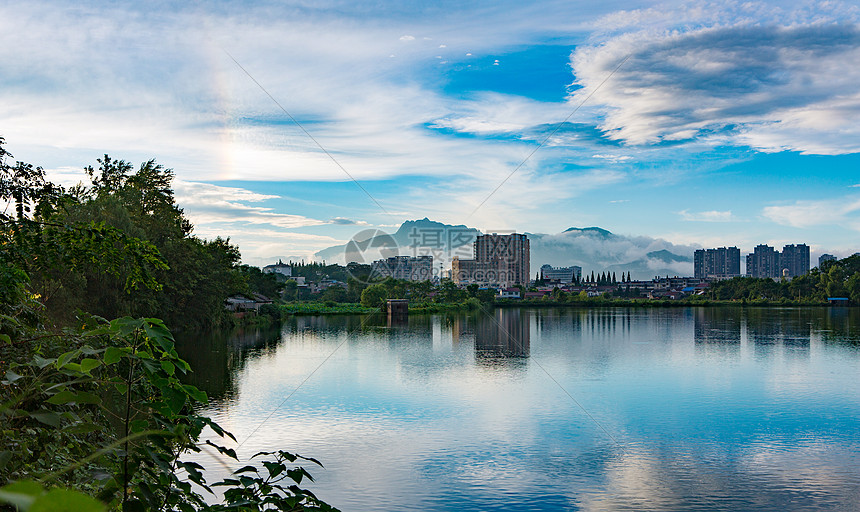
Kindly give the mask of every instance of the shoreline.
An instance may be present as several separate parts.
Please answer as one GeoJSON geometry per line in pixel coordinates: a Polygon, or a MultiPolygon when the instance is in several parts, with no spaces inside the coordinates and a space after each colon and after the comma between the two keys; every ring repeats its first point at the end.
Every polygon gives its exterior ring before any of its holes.
{"type": "MultiPolygon", "coordinates": [[[[586,309],[609,308],[693,308],[702,307],[711,308],[734,307],[770,307],[775,308],[788,307],[848,309],[855,309],[859,306],[837,306],[822,302],[788,301],[780,300],[776,301],[756,300],[730,301],[708,300],[696,301],[599,299],[584,301],[563,302],[545,301],[512,301],[504,300],[488,305],[477,306],[473,303],[454,304],[434,303],[425,303],[409,304],[409,314],[430,314],[473,311],[484,309],[527,307],[532,308],[563,308],[586,309]]],[[[279,308],[283,315],[303,316],[308,315],[344,315],[385,314],[380,308],[365,307],[357,303],[338,303],[334,305],[319,303],[281,304],[279,308]]]]}

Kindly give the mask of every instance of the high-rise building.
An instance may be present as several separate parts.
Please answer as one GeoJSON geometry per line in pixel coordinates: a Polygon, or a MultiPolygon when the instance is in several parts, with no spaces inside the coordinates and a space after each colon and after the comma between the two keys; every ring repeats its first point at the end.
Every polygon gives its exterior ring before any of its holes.
{"type": "Polygon", "coordinates": [[[762,244],[756,246],[753,253],[747,255],[746,260],[747,265],[746,270],[747,277],[768,278],[780,277],[780,254],[772,247],[762,244]]]}
{"type": "Polygon", "coordinates": [[[809,247],[805,244],[785,245],[779,259],[779,265],[780,269],[779,276],[794,277],[804,275],[809,271],[810,265],[810,256],[809,247]]]}
{"type": "Polygon", "coordinates": [[[826,261],[837,261],[837,260],[836,256],[829,254],[823,254],[819,257],[818,262],[818,267],[821,268],[822,264],[826,261]]]}
{"type": "Polygon", "coordinates": [[[519,284],[528,284],[530,279],[530,250],[529,241],[525,234],[516,234],[500,235],[495,233],[490,235],[479,235],[474,242],[474,260],[467,260],[456,258],[452,263],[452,279],[458,284],[481,284],[489,286],[496,286],[507,287],[519,284]]]}
{"type": "Polygon", "coordinates": [[[548,282],[555,282],[565,284],[581,279],[581,267],[577,266],[563,267],[553,267],[550,265],[546,264],[541,266],[541,279],[548,282]]]}
{"type": "Polygon", "coordinates": [[[694,254],[694,276],[701,279],[708,278],[726,278],[740,276],[740,250],[736,247],[720,247],[722,248],[696,250],[694,254]]]}
{"type": "Polygon", "coordinates": [[[413,281],[420,281],[431,280],[433,276],[433,256],[419,256],[415,257],[407,256],[395,256],[379,260],[373,262],[371,272],[371,276],[380,278],[391,277],[397,279],[413,281]]]}

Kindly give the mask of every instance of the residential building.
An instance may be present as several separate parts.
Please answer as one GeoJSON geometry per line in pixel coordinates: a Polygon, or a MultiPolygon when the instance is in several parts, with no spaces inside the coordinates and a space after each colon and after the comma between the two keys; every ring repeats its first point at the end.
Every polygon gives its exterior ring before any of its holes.
{"type": "Polygon", "coordinates": [[[810,254],[809,247],[805,244],[785,245],[780,256],[780,269],[779,276],[794,277],[804,275],[809,272],[810,264],[810,254]]]}
{"type": "Polygon", "coordinates": [[[740,250],[736,247],[722,247],[720,248],[696,250],[694,254],[694,277],[702,279],[707,278],[727,278],[740,276],[740,250]]]}
{"type": "Polygon", "coordinates": [[[546,264],[541,266],[541,278],[543,281],[563,284],[567,284],[581,279],[581,267],[577,266],[563,267],[553,267],[550,265],[546,264]]]}
{"type": "Polygon", "coordinates": [[[756,246],[753,253],[747,255],[746,260],[746,273],[748,277],[765,278],[776,278],[781,276],[780,255],[774,248],[763,244],[756,246]]]}
{"type": "Polygon", "coordinates": [[[428,255],[416,256],[418,257],[406,256],[396,256],[374,261],[371,268],[371,276],[382,278],[390,277],[397,279],[412,281],[423,281],[432,279],[433,275],[433,257],[428,255]]]}
{"type": "Polygon", "coordinates": [[[287,277],[292,277],[292,270],[290,265],[286,264],[279,260],[277,264],[268,265],[262,268],[262,273],[274,273],[283,275],[287,277]]]}
{"type": "Polygon", "coordinates": [[[488,235],[479,235],[473,243],[474,259],[469,260],[455,257],[452,263],[452,278],[457,285],[476,284],[498,287],[509,287],[520,284],[527,285],[530,279],[530,248],[528,238],[523,234],[516,234],[500,235],[495,233],[488,235]]]}
{"type": "Polygon", "coordinates": [[[821,268],[822,264],[826,261],[837,261],[837,260],[836,256],[829,254],[823,254],[819,257],[818,262],[818,267],[821,268]]]}

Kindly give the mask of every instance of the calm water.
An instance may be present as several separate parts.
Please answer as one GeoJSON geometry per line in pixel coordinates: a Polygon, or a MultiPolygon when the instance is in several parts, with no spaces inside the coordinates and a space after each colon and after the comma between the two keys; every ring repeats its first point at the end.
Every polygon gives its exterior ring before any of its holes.
{"type": "MultiPolygon", "coordinates": [[[[286,449],[320,459],[327,468],[311,470],[317,481],[310,488],[342,510],[860,510],[860,312],[850,309],[505,309],[492,314],[413,316],[403,325],[388,325],[384,318],[340,317],[293,317],[277,331],[247,331],[210,339],[183,340],[179,352],[197,369],[193,382],[210,393],[213,402],[203,411],[244,441],[238,453],[248,456],[261,450],[286,449]]],[[[211,455],[202,455],[204,466],[218,468],[211,455]]]]}

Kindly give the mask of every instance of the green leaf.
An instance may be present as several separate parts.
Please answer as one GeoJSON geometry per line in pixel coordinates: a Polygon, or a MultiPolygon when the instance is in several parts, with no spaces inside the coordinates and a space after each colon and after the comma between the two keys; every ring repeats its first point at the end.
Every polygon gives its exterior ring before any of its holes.
{"type": "Polygon", "coordinates": [[[176,369],[173,363],[170,362],[165,360],[160,363],[163,370],[170,375],[174,375],[176,369]]]}
{"type": "Polygon", "coordinates": [[[41,422],[53,427],[58,428],[60,427],[60,421],[61,419],[58,413],[46,410],[42,410],[29,413],[29,416],[41,422]]]}
{"type": "Polygon", "coordinates": [[[122,359],[126,352],[119,348],[115,347],[108,347],[105,352],[103,357],[105,365],[111,365],[116,363],[122,359]]]}
{"type": "Polygon", "coordinates": [[[140,328],[143,323],[143,319],[136,319],[129,317],[123,317],[121,318],[115,319],[110,322],[110,330],[122,337],[126,337],[131,334],[136,330],[140,328]]]}
{"type": "Polygon", "coordinates": [[[174,347],[174,341],[171,333],[161,322],[155,323],[153,319],[147,319],[143,326],[147,336],[166,352],[170,353],[174,347]]]}
{"type": "Polygon", "coordinates": [[[246,472],[257,472],[257,468],[251,465],[247,465],[233,472],[233,474],[238,474],[246,472]]]}
{"type": "Polygon", "coordinates": [[[179,414],[185,404],[186,399],[186,395],[170,387],[164,387],[162,391],[170,409],[175,414],[179,414]]]}
{"type": "Polygon", "coordinates": [[[56,367],[59,369],[64,367],[73,359],[80,355],[80,350],[72,350],[74,351],[69,351],[63,354],[57,359],[56,363],[56,367]]]}
{"type": "Polygon", "coordinates": [[[47,404],[48,403],[56,405],[62,405],[70,403],[77,403],[77,396],[74,392],[67,390],[63,390],[46,400],[47,404]]]}
{"type": "Polygon", "coordinates": [[[114,385],[116,389],[119,393],[124,395],[128,390],[128,386],[126,383],[122,382],[118,382],[114,384],[114,385]]]}
{"type": "Polygon", "coordinates": [[[92,423],[84,423],[65,428],[64,431],[65,432],[77,434],[83,434],[101,430],[104,428],[102,426],[92,423]]]}
{"type": "Polygon", "coordinates": [[[101,365],[101,361],[97,359],[89,358],[85,358],[80,362],[81,368],[82,373],[90,374],[92,370],[101,365]]]}
{"type": "Polygon", "coordinates": [[[54,488],[48,491],[45,495],[38,497],[27,512],[102,512],[106,509],[103,504],[97,500],[80,492],[71,490],[54,488]]]}
{"type": "Polygon", "coordinates": [[[27,510],[35,500],[42,492],[42,486],[36,482],[31,480],[24,480],[12,483],[0,488],[0,501],[14,506],[23,510],[27,510]]]}
{"type": "Polygon", "coordinates": [[[50,358],[46,359],[41,357],[34,354],[33,361],[41,370],[47,366],[56,362],[56,358],[50,358]]]}
{"type": "Polygon", "coordinates": [[[64,369],[75,372],[82,373],[82,368],[80,364],[76,363],[67,363],[62,366],[63,370],[64,369]]]}
{"type": "Polygon", "coordinates": [[[6,371],[6,379],[3,384],[10,384],[22,378],[23,378],[23,376],[18,374],[11,370],[6,371]]]}
{"type": "Polygon", "coordinates": [[[196,401],[204,404],[208,402],[208,398],[207,394],[203,391],[192,385],[182,385],[183,389],[196,401]]]}
{"type": "Polygon", "coordinates": [[[275,462],[264,461],[263,464],[268,471],[271,478],[275,477],[286,469],[286,465],[275,462]]]}
{"type": "Polygon", "coordinates": [[[101,397],[93,393],[82,391],[78,393],[78,403],[93,404],[98,404],[103,401],[101,397]]]}

